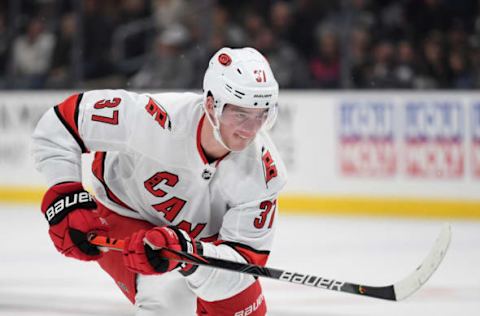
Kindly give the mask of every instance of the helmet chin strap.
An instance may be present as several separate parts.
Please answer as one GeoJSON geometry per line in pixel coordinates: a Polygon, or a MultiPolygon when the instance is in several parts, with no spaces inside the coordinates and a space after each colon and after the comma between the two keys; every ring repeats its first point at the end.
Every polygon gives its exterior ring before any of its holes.
{"type": "Polygon", "coordinates": [[[228,147],[224,142],[221,136],[220,129],[219,125],[220,125],[218,118],[215,118],[215,119],[218,123],[219,124],[215,124],[213,121],[213,119],[210,115],[206,109],[205,108],[205,113],[208,120],[209,121],[213,128],[213,134],[216,141],[220,144],[227,150],[233,152],[238,152],[228,147]]]}

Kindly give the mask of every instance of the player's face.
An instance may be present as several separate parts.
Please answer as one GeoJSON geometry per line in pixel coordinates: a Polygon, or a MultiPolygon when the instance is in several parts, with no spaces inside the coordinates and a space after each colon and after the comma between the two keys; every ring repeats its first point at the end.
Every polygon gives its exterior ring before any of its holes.
{"type": "Polygon", "coordinates": [[[227,104],[224,108],[223,112],[219,119],[220,123],[220,131],[223,140],[227,146],[233,150],[238,151],[242,150],[248,146],[267,119],[268,115],[268,109],[258,109],[248,108],[227,104]]]}

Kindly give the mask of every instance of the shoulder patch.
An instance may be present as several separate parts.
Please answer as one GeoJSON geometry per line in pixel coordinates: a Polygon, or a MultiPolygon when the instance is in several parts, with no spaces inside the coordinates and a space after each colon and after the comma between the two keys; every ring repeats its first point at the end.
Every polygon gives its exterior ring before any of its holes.
{"type": "Polygon", "coordinates": [[[264,172],[265,180],[266,185],[268,186],[268,182],[272,179],[276,177],[277,177],[278,174],[275,162],[272,157],[269,150],[268,150],[264,147],[262,147],[262,160],[264,172]]]}
{"type": "Polygon", "coordinates": [[[172,124],[168,114],[164,108],[154,100],[151,98],[149,98],[149,101],[145,107],[146,110],[164,130],[166,128],[171,131],[172,125],[172,124]]]}

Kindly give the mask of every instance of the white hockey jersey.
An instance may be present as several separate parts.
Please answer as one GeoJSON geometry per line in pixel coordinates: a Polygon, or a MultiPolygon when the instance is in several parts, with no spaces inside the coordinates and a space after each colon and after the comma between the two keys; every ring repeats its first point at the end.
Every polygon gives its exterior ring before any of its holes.
{"type": "MultiPolygon", "coordinates": [[[[200,143],[201,124],[209,124],[204,115],[202,95],[189,93],[138,94],[121,90],[96,90],[74,95],[46,112],[38,124],[33,136],[33,152],[38,170],[46,176],[49,185],[69,181],[81,181],[81,153],[95,152],[92,170],[95,177],[92,182],[95,196],[103,204],[118,214],[147,221],[159,226],[174,225],[186,231],[193,237],[204,242],[204,255],[265,265],[271,246],[275,227],[275,214],[277,210],[277,195],[286,182],[286,170],[274,145],[264,132],[260,132],[252,143],[243,152],[233,152],[212,163],[208,163],[200,143]]],[[[187,277],[193,290],[203,299],[216,300],[228,297],[243,289],[250,282],[240,273],[221,281],[222,275],[200,267],[195,273],[187,277]],[[242,288],[232,289],[231,282],[245,283],[242,288]]]]}

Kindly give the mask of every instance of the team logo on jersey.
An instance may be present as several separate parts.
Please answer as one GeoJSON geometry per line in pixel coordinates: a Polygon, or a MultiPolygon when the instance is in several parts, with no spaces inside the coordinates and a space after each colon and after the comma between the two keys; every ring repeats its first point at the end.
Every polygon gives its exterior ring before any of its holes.
{"type": "Polygon", "coordinates": [[[163,129],[168,128],[166,129],[171,130],[172,126],[171,121],[165,109],[151,98],[149,98],[149,102],[147,104],[145,108],[150,115],[154,118],[163,129]]]}
{"type": "Polygon", "coordinates": [[[262,151],[262,159],[266,184],[272,179],[277,176],[277,169],[275,165],[275,163],[268,149],[267,151],[263,146],[262,151]]]}

